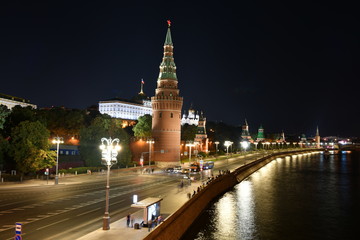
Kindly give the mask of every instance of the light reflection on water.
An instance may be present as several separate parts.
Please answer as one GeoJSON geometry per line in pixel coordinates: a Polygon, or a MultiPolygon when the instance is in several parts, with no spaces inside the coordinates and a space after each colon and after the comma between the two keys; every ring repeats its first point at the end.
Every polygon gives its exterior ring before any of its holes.
{"type": "Polygon", "coordinates": [[[360,158],[358,153],[353,157],[348,153],[340,155],[332,155],[326,160],[323,155],[317,154],[300,155],[274,160],[253,174],[217,200],[199,217],[194,225],[182,239],[213,240],[288,239],[358,239],[359,234],[357,221],[360,214],[360,158]]]}

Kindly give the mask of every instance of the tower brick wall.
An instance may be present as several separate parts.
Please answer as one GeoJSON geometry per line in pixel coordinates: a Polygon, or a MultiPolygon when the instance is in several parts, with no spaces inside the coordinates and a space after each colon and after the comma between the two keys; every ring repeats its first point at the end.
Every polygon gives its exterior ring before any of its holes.
{"type": "Polygon", "coordinates": [[[155,91],[155,95],[151,99],[153,113],[152,116],[152,135],[154,139],[154,160],[157,166],[161,167],[174,166],[179,164],[180,160],[181,119],[181,115],[183,102],[183,98],[179,96],[178,82],[176,74],[176,68],[173,56],[173,46],[171,37],[170,26],[169,25],[164,46],[164,52],[162,62],[160,65],[160,71],[157,83],[157,87],[155,91]]]}

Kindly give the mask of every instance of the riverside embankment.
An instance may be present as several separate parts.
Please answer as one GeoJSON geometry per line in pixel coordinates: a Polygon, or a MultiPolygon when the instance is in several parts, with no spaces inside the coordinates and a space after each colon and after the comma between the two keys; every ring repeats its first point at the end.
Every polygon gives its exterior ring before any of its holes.
{"type": "Polygon", "coordinates": [[[144,238],[145,240],[156,239],[181,239],[182,236],[201,213],[215,198],[223,194],[233,188],[237,184],[259,169],[277,158],[282,157],[316,151],[321,151],[321,149],[302,149],[300,150],[274,153],[251,162],[231,172],[226,173],[213,178],[206,182],[200,187],[198,192],[194,195],[181,207],[175,212],[165,219],[166,220],[158,226],[144,238]]]}

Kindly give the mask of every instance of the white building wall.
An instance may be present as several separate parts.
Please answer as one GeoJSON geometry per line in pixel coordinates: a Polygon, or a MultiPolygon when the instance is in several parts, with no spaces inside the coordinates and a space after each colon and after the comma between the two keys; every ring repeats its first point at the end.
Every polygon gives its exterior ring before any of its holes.
{"type": "Polygon", "coordinates": [[[9,99],[4,98],[0,98],[0,105],[4,105],[8,107],[7,108],[11,110],[11,109],[17,105],[20,105],[22,107],[27,107],[29,106],[35,109],[37,108],[37,105],[32,104],[19,101],[17,101],[9,99]]]}
{"type": "Polygon", "coordinates": [[[99,103],[99,112],[103,114],[107,114],[111,116],[111,117],[124,119],[131,120],[136,120],[141,116],[148,114],[152,115],[151,101],[144,101],[144,105],[138,104],[119,101],[102,101],[100,102],[99,103]],[[150,104],[147,103],[150,102],[150,104]]]}

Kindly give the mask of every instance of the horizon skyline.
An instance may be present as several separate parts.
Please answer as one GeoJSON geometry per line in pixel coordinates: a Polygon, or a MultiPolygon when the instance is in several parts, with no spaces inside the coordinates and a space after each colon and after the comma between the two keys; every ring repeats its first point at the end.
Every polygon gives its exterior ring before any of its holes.
{"type": "Polygon", "coordinates": [[[129,3],[106,2],[102,5],[73,3],[69,6],[66,2],[42,4],[20,0],[3,4],[0,26],[4,36],[0,39],[0,78],[3,83],[1,92],[29,100],[40,107],[59,106],[82,109],[106,99],[117,97],[129,99],[139,92],[141,79],[145,82],[143,91],[150,97],[154,97],[167,27],[167,20],[171,19],[171,30],[180,96],[184,98],[183,110],[187,110],[191,105],[205,114],[208,119],[236,126],[243,124],[245,118],[256,127],[262,124],[271,132],[300,132],[309,136],[318,125],[323,135],[348,136],[360,136],[359,115],[356,84],[360,78],[357,68],[358,62],[360,35],[355,30],[360,23],[357,13],[350,5],[329,3],[325,5],[305,2],[280,4],[267,2],[256,4],[244,1],[236,8],[223,2],[216,5],[197,2],[191,5],[171,3],[165,6],[157,2],[129,3]]]}

